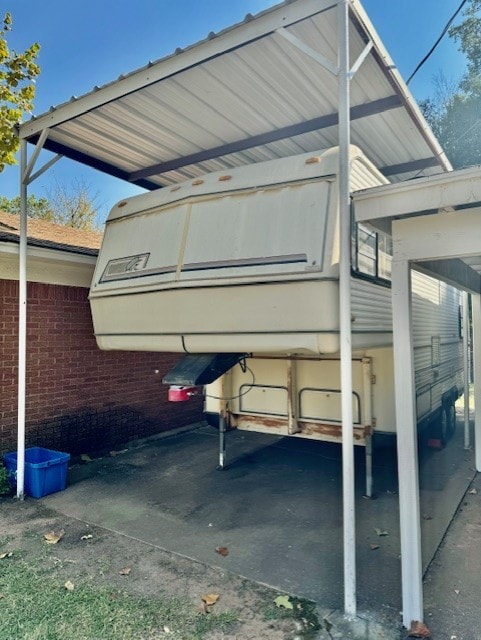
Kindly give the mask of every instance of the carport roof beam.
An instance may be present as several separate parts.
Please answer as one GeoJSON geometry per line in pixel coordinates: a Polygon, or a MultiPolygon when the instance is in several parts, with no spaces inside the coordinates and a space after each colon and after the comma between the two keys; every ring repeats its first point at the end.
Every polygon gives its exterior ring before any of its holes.
{"type": "MultiPolygon", "coordinates": [[[[163,173],[200,162],[265,145],[273,142],[338,125],[340,115],[336,112],[309,120],[247,138],[165,162],[160,163],[132,173],[128,177],[129,181],[134,182],[152,175],[163,173]]],[[[398,95],[393,95],[388,97],[352,107],[350,111],[351,120],[356,120],[403,106],[398,95]]],[[[426,166],[432,166],[430,158],[426,166]]]]}

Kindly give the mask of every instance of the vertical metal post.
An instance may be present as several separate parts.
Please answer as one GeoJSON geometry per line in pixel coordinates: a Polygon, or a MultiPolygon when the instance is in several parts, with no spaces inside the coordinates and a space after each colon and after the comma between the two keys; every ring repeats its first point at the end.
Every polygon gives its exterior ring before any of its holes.
{"type": "Polygon", "coordinates": [[[373,494],[373,458],[372,435],[373,422],[372,415],[372,371],[370,358],[364,358],[362,362],[363,380],[363,406],[362,421],[365,431],[365,456],[366,480],[365,497],[372,498],[373,494]]]}
{"type": "Polygon", "coordinates": [[[470,410],[469,403],[470,380],[469,351],[470,346],[469,333],[469,295],[467,292],[463,292],[462,303],[463,314],[462,318],[464,367],[464,449],[470,449],[470,433],[469,414],[470,410]]]}
{"type": "Polygon", "coordinates": [[[218,469],[220,470],[224,469],[225,463],[226,441],[225,443],[226,425],[226,421],[222,411],[219,415],[219,462],[218,469]]]}
{"type": "Polygon", "coordinates": [[[473,338],[474,391],[475,419],[474,439],[475,453],[475,463],[477,472],[481,471],[481,294],[472,294],[471,298],[472,304],[473,338]]]}
{"type": "Polygon", "coordinates": [[[413,620],[422,621],[423,616],[422,567],[418,465],[417,430],[413,358],[411,307],[410,269],[408,260],[392,260],[392,302],[395,388],[399,490],[402,585],[403,619],[404,626],[409,628],[413,620]]]}
{"type": "Polygon", "coordinates": [[[25,415],[26,393],[26,351],[27,307],[27,276],[26,272],[27,264],[27,180],[26,176],[27,168],[27,144],[25,140],[21,140],[20,145],[20,230],[19,253],[19,309],[18,332],[18,418],[17,441],[17,499],[24,500],[25,444],[25,415]]]}
{"type": "Polygon", "coordinates": [[[373,498],[373,456],[372,435],[370,434],[365,436],[365,457],[366,477],[365,498],[373,498]]]}
{"type": "Polygon", "coordinates": [[[350,125],[349,24],[349,0],[338,0],[338,66],[339,132],[339,170],[338,185],[339,189],[340,247],[339,281],[340,301],[339,305],[340,323],[341,393],[342,415],[343,500],[344,589],[344,608],[345,614],[352,617],[356,615],[356,561],[355,538],[355,495],[352,384],[351,310],[350,269],[351,240],[349,175],[350,125]]]}
{"type": "Polygon", "coordinates": [[[232,393],[226,391],[227,387],[232,388],[231,384],[228,385],[227,374],[225,374],[220,377],[218,394],[219,398],[219,463],[217,467],[218,470],[223,470],[225,466],[226,440],[226,429],[227,403],[226,397],[232,395],[232,393]]]}

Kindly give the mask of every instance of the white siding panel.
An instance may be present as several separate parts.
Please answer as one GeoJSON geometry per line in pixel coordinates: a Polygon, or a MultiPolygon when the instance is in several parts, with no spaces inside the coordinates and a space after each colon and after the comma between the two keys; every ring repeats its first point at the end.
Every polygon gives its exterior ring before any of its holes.
{"type": "Polygon", "coordinates": [[[354,331],[377,331],[392,332],[391,289],[359,278],[352,277],[351,282],[351,305],[353,320],[352,327],[354,331]]]}

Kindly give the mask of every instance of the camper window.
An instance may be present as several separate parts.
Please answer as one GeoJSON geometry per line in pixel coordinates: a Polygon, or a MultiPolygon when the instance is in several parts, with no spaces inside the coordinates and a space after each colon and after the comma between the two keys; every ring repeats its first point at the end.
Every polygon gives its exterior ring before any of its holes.
{"type": "Polygon", "coordinates": [[[391,279],[392,242],[389,236],[376,232],[360,224],[353,225],[352,244],[352,269],[354,274],[372,279],[378,280],[383,283],[389,283],[391,279]]]}

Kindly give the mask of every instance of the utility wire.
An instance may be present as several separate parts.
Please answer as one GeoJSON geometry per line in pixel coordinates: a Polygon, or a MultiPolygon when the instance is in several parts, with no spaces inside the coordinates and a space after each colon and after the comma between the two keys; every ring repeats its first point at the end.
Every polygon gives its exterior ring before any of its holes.
{"type": "Polygon", "coordinates": [[[412,79],[429,58],[437,47],[447,32],[452,23],[463,7],[466,4],[467,0],[463,0],[455,12],[451,17],[445,26],[443,30],[438,38],[435,43],[426,55],[420,62],[416,67],[408,79],[406,83],[408,86],[412,79]]]}

